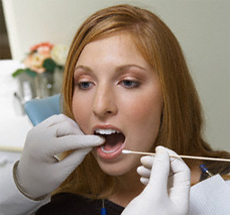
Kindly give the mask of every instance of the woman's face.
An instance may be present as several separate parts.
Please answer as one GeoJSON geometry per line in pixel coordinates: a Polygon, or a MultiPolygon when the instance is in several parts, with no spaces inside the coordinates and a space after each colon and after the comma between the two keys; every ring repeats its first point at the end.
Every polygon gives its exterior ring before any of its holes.
{"type": "Polygon", "coordinates": [[[94,41],[86,45],[82,52],[76,65],[74,76],[74,88],[72,108],[75,119],[82,130],[85,134],[97,134],[105,137],[105,144],[100,147],[93,149],[93,154],[102,170],[108,174],[119,176],[123,175],[134,169],[139,163],[140,156],[122,154],[122,149],[136,150],[141,151],[149,151],[153,145],[159,130],[162,108],[162,97],[158,75],[140,54],[128,33],[116,33],[105,38],[94,41]]]}

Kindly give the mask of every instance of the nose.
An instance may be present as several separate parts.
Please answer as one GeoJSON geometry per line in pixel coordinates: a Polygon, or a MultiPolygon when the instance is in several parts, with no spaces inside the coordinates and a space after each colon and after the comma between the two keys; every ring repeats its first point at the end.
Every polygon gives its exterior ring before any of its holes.
{"type": "Polygon", "coordinates": [[[99,86],[95,93],[93,107],[93,111],[96,116],[100,118],[105,118],[111,116],[116,115],[118,110],[116,103],[116,99],[113,91],[110,87],[102,86],[100,88],[99,86]]]}

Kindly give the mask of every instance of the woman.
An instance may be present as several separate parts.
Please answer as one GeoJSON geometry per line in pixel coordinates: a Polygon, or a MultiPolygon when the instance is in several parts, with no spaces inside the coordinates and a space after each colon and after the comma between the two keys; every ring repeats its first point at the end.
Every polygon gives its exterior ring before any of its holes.
{"type": "MultiPolygon", "coordinates": [[[[200,102],[180,47],[175,37],[165,24],[155,15],[145,10],[129,6],[115,6],[98,12],[85,21],[77,33],[72,44],[67,64],[63,87],[64,103],[64,113],[71,118],[75,119],[80,125],[84,124],[81,118],[84,108],[88,110],[95,104],[89,102],[93,99],[87,99],[86,95],[80,90],[93,88],[96,84],[93,78],[84,75],[82,81],[78,74],[86,73],[87,69],[94,68],[94,64],[88,66],[91,62],[103,59],[103,54],[108,55],[111,50],[113,58],[112,45],[116,43],[117,47],[130,43],[129,49],[130,53],[135,53],[136,48],[152,70],[151,76],[146,77],[154,81],[149,85],[155,85],[157,90],[148,94],[144,91],[140,93],[143,100],[138,101],[134,97],[128,104],[129,95],[124,95],[130,112],[135,108],[139,109],[144,106],[151,107],[153,110],[142,110],[152,115],[151,111],[158,114],[153,120],[154,127],[151,132],[155,140],[153,145],[145,150],[149,151],[153,151],[157,145],[162,145],[175,150],[178,154],[199,155],[217,157],[229,157],[228,152],[219,152],[213,151],[209,145],[202,139],[202,115],[200,102]],[[111,37],[123,34],[127,37],[124,41],[115,38],[112,42],[111,37]],[[109,50],[102,53],[104,47],[100,48],[104,44],[109,50]],[[83,107],[79,100],[85,99],[83,107]],[[144,100],[145,94],[150,99],[144,100]],[[77,116],[80,109],[81,115],[77,116]]],[[[199,166],[200,162],[191,160],[186,161],[192,172],[192,184],[199,183],[201,172],[199,166]]],[[[228,165],[224,163],[211,163],[205,163],[210,171],[215,174],[224,172],[228,165]]],[[[120,84],[127,85],[126,88],[137,88],[139,83],[135,78],[129,77],[120,84]]],[[[103,108],[103,102],[113,103],[110,101],[103,101],[103,95],[95,102],[99,107],[94,108],[103,108]]],[[[114,95],[110,95],[111,88],[107,87],[104,92],[112,101],[114,95]]],[[[92,130],[88,130],[80,126],[83,131],[87,134],[93,134],[92,130]]],[[[147,135],[143,134],[140,138],[139,143],[147,135]]],[[[85,160],[94,158],[90,155],[85,160]]],[[[139,123],[140,118],[136,118],[136,122],[139,123]]],[[[104,69],[109,73],[109,68],[104,69]]],[[[137,59],[133,59],[132,64],[137,59]]],[[[130,59],[132,57],[127,54],[130,59]]]]}
{"type": "MultiPolygon", "coordinates": [[[[72,172],[72,173],[56,191],[56,195],[50,203],[39,209],[38,214],[64,213],[69,214],[82,214],[87,208],[93,208],[92,214],[103,206],[109,209],[108,214],[161,214],[188,214],[188,187],[189,174],[182,162],[174,158],[169,161],[168,152],[164,150],[156,157],[156,161],[162,160],[162,165],[153,164],[152,172],[149,183],[144,190],[135,169],[140,165],[140,156],[123,154],[121,150],[125,149],[154,152],[157,146],[162,145],[175,151],[179,154],[198,155],[218,157],[230,157],[227,152],[214,152],[202,138],[202,117],[200,103],[180,47],[175,37],[165,24],[156,16],[149,11],[127,5],[120,5],[104,9],[95,13],[85,21],[76,34],[71,46],[65,70],[63,89],[63,112],[70,118],[67,124],[63,125],[64,118],[53,118],[40,125],[37,130],[46,128],[53,131],[49,138],[54,140],[53,133],[61,139],[67,134],[71,134],[70,143],[55,150],[50,146],[49,157],[69,149],[57,164],[53,158],[49,161],[51,166],[62,166],[62,178],[55,171],[56,180],[49,180],[51,185],[47,182],[40,186],[34,186],[42,180],[38,170],[36,174],[30,174],[36,170],[26,168],[28,161],[33,160],[28,155],[31,149],[26,146],[19,164],[15,167],[17,175],[18,187],[30,197],[37,198],[52,191],[72,172]],[[167,193],[167,181],[164,177],[163,184],[157,176],[162,174],[156,166],[161,167],[165,175],[169,174],[169,163],[176,185],[182,185],[183,192],[178,192],[178,186],[175,187],[176,193],[167,193]],[[82,149],[71,151],[78,147],[74,146],[75,139],[82,132],[86,135],[81,142],[82,149]],[[76,163],[64,168],[70,159],[76,158],[76,163]],[[183,177],[178,179],[177,171],[182,172],[183,177]],[[78,124],[81,130],[76,129],[75,120],[78,124]],[[88,136],[93,138],[89,141],[85,141],[88,136]],[[102,137],[96,139],[94,135],[102,137]]],[[[185,160],[191,171],[191,183],[196,185],[201,179],[202,174],[199,166],[202,162],[185,160]]],[[[226,174],[229,170],[227,164],[210,163],[204,163],[214,173],[226,174]]],[[[149,169],[152,164],[147,158],[143,158],[141,163],[149,169]]],[[[45,169],[49,170],[47,160],[40,167],[41,173],[45,169]]],[[[138,171],[143,177],[142,181],[145,182],[146,170],[142,168],[138,171]]],[[[49,178],[55,179],[48,174],[49,178]]]]}
{"type": "MultiPolygon", "coordinates": [[[[64,113],[77,122],[85,134],[97,134],[106,137],[105,145],[87,155],[83,162],[62,185],[58,192],[72,192],[90,198],[107,198],[121,206],[125,206],[144,189],[134,179],[131,181],[127,178],[136,178],[134,170],[138,164],[139,156],[121,155],[121,149],[127,149],[153,152],[156,146],[162,145],[174,150],[179,154],[198,155],[218,157],[229,156],[226,152],[214,152],[202,138],[202,119],[200,103],[180,47],[175,37],[165,24],[155,15],[145,10],[125,5],[107,8],[96,13],[87,19],[76,34],[71,47],[66,69],[63,88],[63,95],[64,113]],[[129,185],[133,188],[133,194],[122,199],[124,188],[128,189],[129,185]]],[[[201,177],[200,162],[186,161],[191,170],[191,184],[199,183],[201,177]]],[[[206,165],[214,174],[224,172],[228,165],[211,163],[206,165]]]]}

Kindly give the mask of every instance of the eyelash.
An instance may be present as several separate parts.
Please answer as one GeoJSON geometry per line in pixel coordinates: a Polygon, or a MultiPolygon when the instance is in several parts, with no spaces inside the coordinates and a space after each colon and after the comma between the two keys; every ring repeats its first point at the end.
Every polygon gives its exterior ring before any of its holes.
{"type": "MultiPolygon", "coordinates": [[[[123,80],[118,83],[120,84],[124,87],[128,89],[132,89],[136,88],[140,86],[140,82],[131,80],[123,80]]],[[[79,89],[83,90],[87,90],[90,89],[93,84],[92,82],[86,81],[82,81],[84,82],[79,82],[77,85],[79,89]]]]}
{"type": "Polygon", "coordinates": [[[122,83],[120,84],[126,88],[131,89],[136,88],[140,86],[140,82],[131,80],[123,80],[119,83],[122,83]]]}
{"type": "Polygon", "coordinates": [[[82,90],[88,90],[93,84],[93,83],[85,81],[78,83],[78,88],[82,90]],[[90,85],[88,86],[83,86],[85,85],[90,85]]]}

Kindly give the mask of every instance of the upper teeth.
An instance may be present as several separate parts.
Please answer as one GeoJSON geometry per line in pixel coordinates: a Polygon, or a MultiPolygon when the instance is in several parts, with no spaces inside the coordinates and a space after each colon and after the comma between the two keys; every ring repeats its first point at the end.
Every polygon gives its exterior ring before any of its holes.
{"type": "Polygon", "coordinates": [[[116,133],[121,133],[119,131],[111,129],[98,129],[94,131],[96,132],[95,133],[103,135],[108,135],[116,133]]]}

